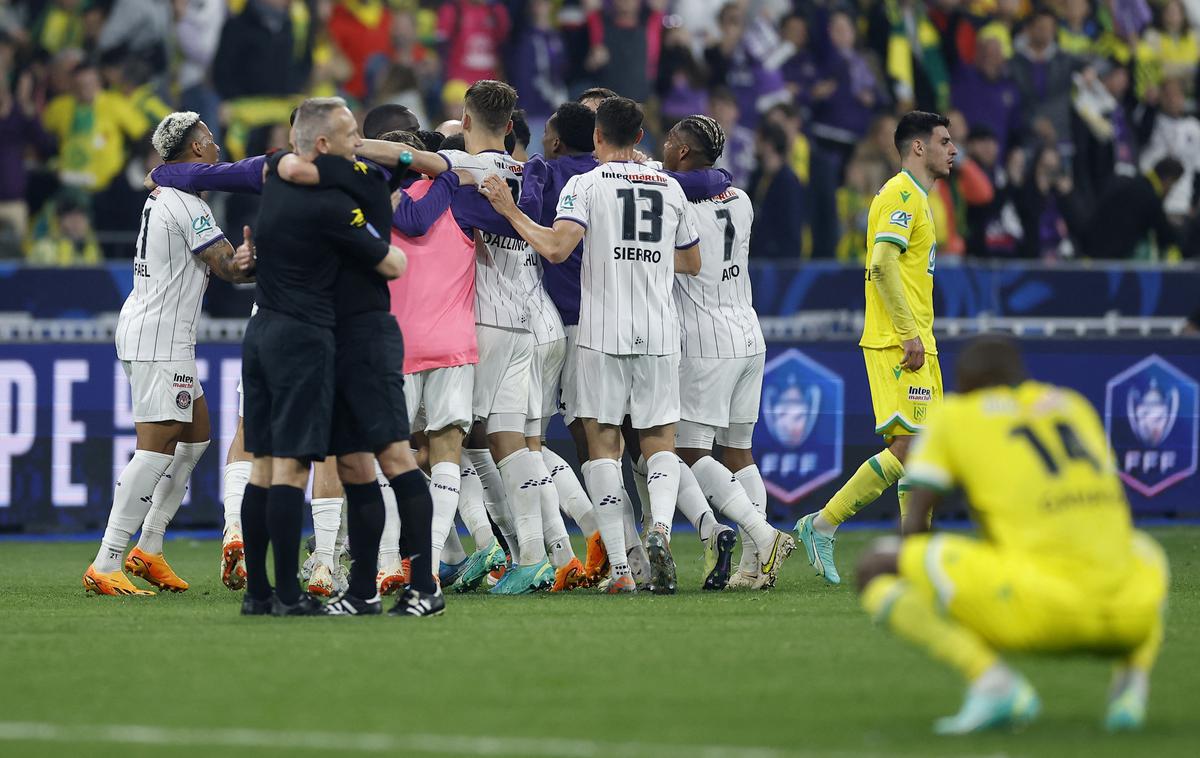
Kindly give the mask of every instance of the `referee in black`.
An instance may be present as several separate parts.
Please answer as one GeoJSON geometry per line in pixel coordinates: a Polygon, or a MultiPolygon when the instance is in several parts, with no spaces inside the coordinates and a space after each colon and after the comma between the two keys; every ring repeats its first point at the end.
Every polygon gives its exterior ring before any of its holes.
{"type": "MultiPolygon", "coordinates": [[[[406,264],[403,253],[366,222],[360,205],[342,190],[299,186],[282,181],[274,171],[282,154],[270,159],[256,232],[257,280],[255,299],[259,309],[248,325],[243,346],[243,383],[245,391],[245,445],[255,459],[242,507],[243,530],[246,547],[247,591],[241,613],[248,615],[323,615],[326,608],[302,593],[297,577],[305,489],[312,460],[322,460],[329,451],[335,392],[335,296],[341,270],[353,267],[374,268],[381,280],[400,276],[406,264]],[[275,585],[273,592],[265,569],[268,543],[274,547],[275,585]]],[[[355,119],[340,98],[307,99],[298,110],[293,128],[293,144],[299,155],[309,160],[325,154],[350,163],[360,142],[355,119]]]]}
{"type": "MultiPolygon", "coordinates": [[[[396,498],[401,524],[401,554],[411,560],[410,584],[389,613],[402,616],[430,616],[442,613],[445,599],[435,581],[431,553],[432,502],[426,482],[411,451],[409,423],[403,390],[403,339],[393,313],[387,281],[375,268],[358,262],[346,262],[340,270],[335,289],[336,337],[335,399],[330,454],[337,456],[338,472],[346,494],[348,535],[352,561],[348,591],[325,607],[329,615],[372,615],[382,612],[376,584],[378,546],[383,532],[384,506],[375,475],[376,459],[396,498]]],[[[319,174],[319,186],[343,190],[361,206],[365,228],[389,235],[392,226],[391,179],[387,170],[367,161],[347,161],[336,155],[322,154],[312,161],[319,174]]],[[[284,158],[278,169],[287,178],[298,158],[284,158]]],[[[444,160],[424,153],[419,161],[443,169],[444,160]]],[[[406,164],[399,164],[391,170],[398,175],[407,172],[406,164]]]]}

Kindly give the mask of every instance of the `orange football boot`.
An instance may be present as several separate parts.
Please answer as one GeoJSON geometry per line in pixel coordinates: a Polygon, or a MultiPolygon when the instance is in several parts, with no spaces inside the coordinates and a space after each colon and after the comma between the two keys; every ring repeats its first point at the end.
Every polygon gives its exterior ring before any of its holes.
{"type": "Polygon", "coordinates": [[[556,570],[554,583],[550,592],[565,592],[587,586],[587,578],[583,564],[575,557],[570,562],[556,570]]]}
{"type": "Polygon", "coordinates": [[[587,551],[584,570],[586,586],[594,586],[609,575],[610,565],[607,552],[598,530],[587,539],[587,551]]]}
{"type": "Polygon", "coordinates": [[[127,557],[124,566],[125,570],[164,591],[179,592],[186,591],[189,587],[188,583],[176,575],[161,553],[154,555],[146,553],[136,546],[127,557]]]}
{"type": "Polygon", "coordinates": [[[121,570],[108,573],[101,573],[96,570],[93,565],[89,565],[82,579],[82,583],[86,591],[99,595],[122,596],[153,596],[154,592],[137,588],[121,570]]]}
{"type": "Polygon", "coordinates": [[[231,528],[225,535],[222,547],[221,566],[221,580],[224,586],[231,590],[238,591],[245,588],[247,575],[244,558],[244,542],[240,531],[231,528]]]}
{"type": "Polygon", "coordinates": [[[377,575],[377,582],[378,590],[381,596],[387,596],[402,590],[408,584],[411,571],[411,560],[407,558],[401,560],[398,568],[381,569],[377,575]]]}

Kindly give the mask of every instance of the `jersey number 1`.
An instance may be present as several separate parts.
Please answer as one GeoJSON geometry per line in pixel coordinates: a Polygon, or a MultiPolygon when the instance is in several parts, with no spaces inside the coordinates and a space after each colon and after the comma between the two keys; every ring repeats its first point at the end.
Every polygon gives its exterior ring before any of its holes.
{"type": "Polygon", "coordinates": [[[650,209],[641,211],[639,218],[634,189],[621,189],[616,192],[623,202],[622,211],[622,238],[626,241],[638,241],[652,243],[660,242],[662,237],[662,221],[664,202],[660,191],[652,189],[637,189],[637,198],[650,200],[650,209]],[[649,231],[638,231],[639,220],[650,221],[649,231]]]}
{"type": "MultiPolygon", "coordinates": [[[[1064,422],[1057,422],[1055,427],[1067,461],[1080,460],[1085,461],[1091,465],[1093,469],[1099,471],[1100,465],[1096,458],[1083,445],[1073,427],[1064,422]]],[[[1057,476],[1061,468],[1059,463],[1030,426],[1020,425],[1011,429],[1010,436],[1024,438],[1031,446],[1043,464],[1048,474],[1052,476],[1057,476]]]]}
{"type": "Polygon", "coordinates": [[[148,232],[148,223],[151,210],[148,208],[143,211],[143,227],[141,237],[140,253],[139,257],[144,260],[146,257],[146,252],[148,232]]]}

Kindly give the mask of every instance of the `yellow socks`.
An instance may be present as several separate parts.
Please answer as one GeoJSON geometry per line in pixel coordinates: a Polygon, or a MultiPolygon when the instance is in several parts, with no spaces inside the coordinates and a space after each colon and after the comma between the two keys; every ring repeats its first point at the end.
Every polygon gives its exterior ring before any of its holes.
{"type": "Polygon", "coordinates": [[[831,499],[820,512],[821,517],[830,524],[837,526],[850,518],[860,510],[874,501],[888,488],[904,475],[904,466],[888,449],[884,450],[866,461],[831,499]]]}
{"type": "Polygon", "coordinates": [[[902,579],[891,574],[873,579],[861,595],[862,605],[877,623],[887,626],[893,633],[925,650],[930,656],[947,664],[960,673],[968,682],[972,682],[999,660],[997,654],[974,632],[938,612],[934,605],[933,599],[919,592],[902,579]]]}

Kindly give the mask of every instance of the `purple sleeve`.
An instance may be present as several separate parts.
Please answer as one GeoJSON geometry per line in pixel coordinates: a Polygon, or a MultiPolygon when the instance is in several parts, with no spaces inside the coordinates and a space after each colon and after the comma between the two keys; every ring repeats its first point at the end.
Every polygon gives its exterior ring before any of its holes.
{"type": "Polygon", "coordinates": [[[263,168],[267,156],[257,156],[230,163],[207,164],[199,163],[178,163],[161,165],[152,171],[151,177],[158,185],[191,192],[210,191],[261,194],[263,186],[263,168]]]}
{"type": "Polygon", "coordinates": [[[709,168],[682,172],[664,171],[679,182],[688,200],[698,200],[710,198],[720,194],[728,189],[732,184],[732,177],[726,170],[709,168]]]}
{"type": "Polygon", "coordinates": [[[521,196],[518,203],[518,208],[530,218],[541,224],[545,220],[541,218],[545,204],[544,194],[550,169],[548,164],[540,155],[535,155],[526,162],[523,173],[521,196]]]}
{"type": "Polygon", "coordinates": [[[455,219],[464,232],[470,237],[475,229],[508,237],[520,238],[508,221],[496,212],[489,201],[473,187],[459,187],[452,201],[452,208],[455,219]]]}
{"type": "Polygon", "coordinates": [[[405,191],[400,191],[400,202],[394,212],[392,223],[396,230],[409,237],[423,236],[437,220],[450,206],[451,199],[458,187],[458,176],[452,170],[439,175],[425,195],[417,200],[412,199],[405,191]]]}

